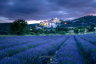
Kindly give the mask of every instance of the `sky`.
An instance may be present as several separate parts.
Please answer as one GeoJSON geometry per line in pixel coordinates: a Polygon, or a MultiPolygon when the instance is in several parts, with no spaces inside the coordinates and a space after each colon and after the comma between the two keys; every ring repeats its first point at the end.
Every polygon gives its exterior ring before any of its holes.
{"type": "Polygon", "coordinates": [[[12,22],[17,19],[23,19],[27,21],[28,23],[29,24],[38,23],[45,20],[49,20],[53,18],[57,18],[56,17],[59,19],[66,20],[70,20],[84,16],[89,15],[96,15],[96,0],[0,0],[0,23],[5,23],[12,22]]]}

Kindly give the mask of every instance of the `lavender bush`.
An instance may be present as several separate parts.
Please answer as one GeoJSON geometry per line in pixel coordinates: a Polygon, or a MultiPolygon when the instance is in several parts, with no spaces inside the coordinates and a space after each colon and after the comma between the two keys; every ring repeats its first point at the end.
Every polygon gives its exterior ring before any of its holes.
{"type": "Polygon", "coordinates": [[[79,51],[75,41],[74,38],[74,36],[71,36],[66,42],[63,46],[61,49],[60,47],[60,49],[57,53],[55,57],[56,60],[52,59],[54,60],[49,64],[54,64],[54,62],[57,64],[84,64],[84,61],[79,51]]]}
{"type": "Polygon", "coordinates": [[[96,35],[94,34],[90,35],[80,35],[80,37],[86,40],[95,45],[96,45],[96,35]]]}
{"type": "MultiPolygon", "coordinates": [[[[58,39],[53,41],[53,40],[48,42],[48,43],[41,45],[35,48],[28,49],[23,52],[21,52],[15,55],[10,57],[6,57],[0,60],[0,63],[3,64],[1,63],[7,64],[5,63],[9,64],[8,63],[10,64],[12,62],[14,64],[16,61],[17,63],[17,64],[21,63],[19,64],[34,64],[32,63],[36,64],[41,63],[42,64],[43,63],[41,58],[38,57],[45,56],[50,56],[54,54],[59,47],[60,49],[60,47],[68,37],[69,36],[58,36],[59,38],[58,39]],[[11,60],[12,59],[14,60],[11,60]]],[[[53,36],[51,37],[56,37],[57,36],[53,36]]],[[[43,61],[45,61],[44,59],[43,61]]],[[[50,36],[49,35],[49,37],[50,37],[50,36]]],[[[54,39],[55,38],[53,38],[53,39],[54,39]]],[[[49,59],[48,58],[48,60],[49,60],[49,59]]]]}
{"type": "Polygon", "coordinates": [[[93,44],[83,39],[78,36],[75,36],[75,40],[76,39],[78,45],[83,53],[84,57],[86,57],[88,63],[92,64],[96,63],[96,60],[92,58],[96,58],[96,54],[92,54],[95,52],[96,52],[96,46],[93,44]]]}

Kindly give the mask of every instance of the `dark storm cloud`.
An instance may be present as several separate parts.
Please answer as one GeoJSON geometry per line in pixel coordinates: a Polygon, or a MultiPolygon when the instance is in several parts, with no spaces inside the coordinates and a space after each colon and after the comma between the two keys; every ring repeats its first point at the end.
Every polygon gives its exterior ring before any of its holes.
{"type": "Polygon", "coordinates": [[[8,18],[12,20],[16,19],[20,19],[21,17],[21,19],[32,20],[44,20],[54,18],[56,17],[60,19],[64,19],[62,20],[69,18],[73,18],[73,17],[75,18],[89,14],[96,14],[96,4],[95,6],[96,2],[95,0],[0,0],[0,16],[8,18]]]}
{"type": "Polygon", "coordinates": [[[92,2],[93,3],[94,0],[49,0],[49,2],[54,3],[55,3],[60,6],[66,8],[72,8],[85,7],[89,6],[92,2]]]}

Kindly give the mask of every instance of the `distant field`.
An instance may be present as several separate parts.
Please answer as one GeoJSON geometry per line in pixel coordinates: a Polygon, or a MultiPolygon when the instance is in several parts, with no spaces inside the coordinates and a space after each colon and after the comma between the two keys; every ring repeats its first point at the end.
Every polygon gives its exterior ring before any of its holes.
{"type": "MultiPolygon", "coordinates": [[[[67,33],[64,35],[81,35],[88,34],[92,34],[96,33],[96,32],[89,32],[87,33],[77,33],[79,34],[71,33],[67,33]]],[[[62,34],[42,34],[38,35],[23,35],[26,36],[51,36],[60,35],[62,34]]],[[[10,37],[17,36],[19,35],[0,35],[0,37],[10,37]]]]}
{"type": "Polygon", "coordinates": [[[56,35],[52,36],[54,35],[45,36],[41,35],[41,36],[15,36],[9,37],[12,35],[8,35],[6,38],[6,35],[1,36],[0,34],[0,64],[95,64],[96,62],[96,35],[95,33],[93,34],[77,35],[56,35]]]}
{"type": "Polygon", "coordinates": [[[12,35],[0,35],[0,37],[10,37],[14,35],[12,35]]]}

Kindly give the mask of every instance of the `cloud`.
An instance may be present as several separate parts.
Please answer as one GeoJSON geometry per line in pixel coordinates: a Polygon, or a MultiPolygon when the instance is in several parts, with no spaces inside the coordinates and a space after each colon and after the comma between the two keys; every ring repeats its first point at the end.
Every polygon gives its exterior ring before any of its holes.
{"type": "Polygon", "coordinates": [[[2,17],[0,17],[0,23],[9,23],[13,21],[14,20],[8,20],[8,18],[2,17]]]}
{"type": "Polygon", "coordinates": [[[65,20],[66,19],[71,18],[75,18],[83,16],[89,14],[96,14],[96,7],[95,3],[96,5],[96,0],[39,0],[41,1],[35,0],[1,0],[0,3],[0,16],[3,17],[8,18],[8,20],[22,19],[29,20],[37,20],[37,21],[41,20],[45,20],[57,17],[57,18],[65,20]]]}

